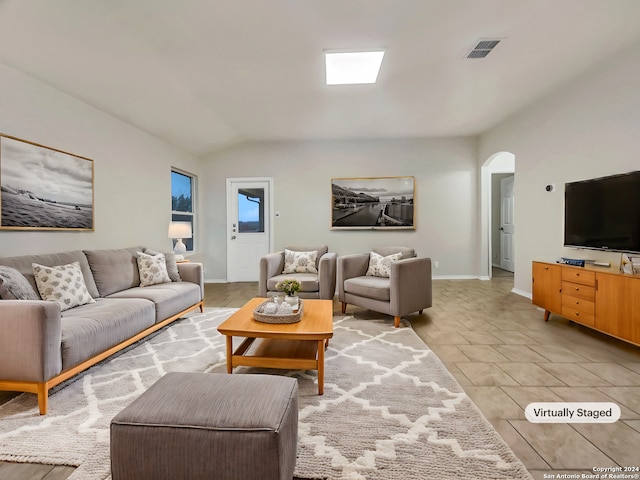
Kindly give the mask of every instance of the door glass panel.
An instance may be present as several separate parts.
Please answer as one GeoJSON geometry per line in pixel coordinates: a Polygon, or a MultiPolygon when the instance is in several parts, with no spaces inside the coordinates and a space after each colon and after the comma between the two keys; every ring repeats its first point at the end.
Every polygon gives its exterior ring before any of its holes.
{"type": "Polygon", "coordinates": [[[238,189],[238,233],[262,233],[265,231],[264,218],[264,189],[261,188],[257,189],[238,189]]]}

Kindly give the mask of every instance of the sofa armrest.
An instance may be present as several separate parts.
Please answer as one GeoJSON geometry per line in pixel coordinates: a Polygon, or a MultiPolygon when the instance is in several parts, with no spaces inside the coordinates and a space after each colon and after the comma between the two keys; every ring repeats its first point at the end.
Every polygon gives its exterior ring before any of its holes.
{"type": "Polygon", "coordinates": [[[280,251],[266,254],[260,258],[259,271],[259,287],[258,296],[263,297],[267,297],[267,282],[271,277],[281,274],[284,268],[284,252],[280,251]]]}
{"type": "Polygon", "coordinates": [[[350,278],[366,275],[367,269],[368,271],[370,253],[364,253],[362,254],[355,254],[340,256],[337,260],[337,281],[339,300],[344,302],[344,282],[350,278]]]}
{"type": "Polygon", "coordinates": [[[45,382],[62,371],[61,341],[61,314],[59,305],[55,302],[39,300],[35,301],[19,300],[0,300],[0,380],[7,380],[37,382],[45,382]]]}
{"type": "Polygon", "coordinates": [[[320,258],[318,270],[319,290],[319,299],[333,299],[336,291],[336,278],[337,258],[337,254],[333,252],[328,252],[320,258]]]}
{"type": "Polygon", "coordinates": [[[431,258],[408,258],[391,263],[390,280],[390,314],[396,316],[401,316],[427,308],[432,305],[432,279],[431,258]]]}
{"type": "Polygon", "coordinates": [[[186,262],[182,263],[177,263],[178,271],[182,280],[182,281],[194,283],[200,286],[201,292],[201,299],[205,298],[204,297],[204,275],[203,264],[195,262],[186,262]]]}

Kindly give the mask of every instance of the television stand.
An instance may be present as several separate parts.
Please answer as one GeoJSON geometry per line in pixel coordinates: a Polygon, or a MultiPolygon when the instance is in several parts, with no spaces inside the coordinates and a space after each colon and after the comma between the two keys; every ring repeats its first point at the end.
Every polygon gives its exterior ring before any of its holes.
{"type": "Polygon", "coordinates": [[[544,320],[548,321],[551,313],[559,315],[580,324],[624,341],[640,346],[640,275],[623,274],[614,270],[603,270],[591,264],[579,267],[569,265],[534,261],[532,265],[532,303],[544,309],[544,320]]]}

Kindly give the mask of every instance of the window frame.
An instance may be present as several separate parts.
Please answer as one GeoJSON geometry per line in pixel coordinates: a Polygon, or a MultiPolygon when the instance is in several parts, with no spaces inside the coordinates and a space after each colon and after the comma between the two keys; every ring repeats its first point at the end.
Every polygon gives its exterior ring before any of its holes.
{"type": "MultiPolygon", "coordinates": [[[[171,167],[171,174],[170,178],[171,190],[171,221],[179,221],[186,222],[190,221],[192,226],[192,239],[183,239],[183,241],[187,247],[187,253],[193,253],[196,251],[197,243],[197,233],[198,229],[197,220],[197,177],[196,175],[181,169],[173,167],[171,167]],[[173,187],[173,173],[186,177],[190,179],[191,195],[191,211],[182,211],[173,209],[173,187]]],[[[175,241],[171,238],[172,248],[175,246],[175,241]]]]}

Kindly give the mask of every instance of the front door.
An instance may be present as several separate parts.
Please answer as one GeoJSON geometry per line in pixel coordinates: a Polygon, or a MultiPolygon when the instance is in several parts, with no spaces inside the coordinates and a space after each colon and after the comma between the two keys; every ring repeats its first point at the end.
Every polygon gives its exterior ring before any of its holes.
{"type": "Polygon", "coordinates": [[[259,281],[259,261],[261,257],[271,251],[272,237],[271,227],[272,211],[271,200],[272,180],[265,178],[244,178],[240,179],[227,179],[227,281],[231,282],[252,281],[259,281]]]}
{"type": "Polygon", "coordinates": [[[501,180],[501,214],[500,233],[500,248],[501,252],[500,261],[500,265],[502,269],[512,272],[514,271],[514,176],[509,176],[501,180]]]}

